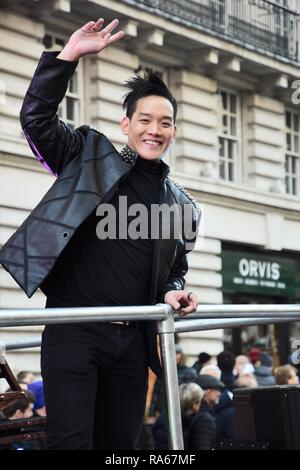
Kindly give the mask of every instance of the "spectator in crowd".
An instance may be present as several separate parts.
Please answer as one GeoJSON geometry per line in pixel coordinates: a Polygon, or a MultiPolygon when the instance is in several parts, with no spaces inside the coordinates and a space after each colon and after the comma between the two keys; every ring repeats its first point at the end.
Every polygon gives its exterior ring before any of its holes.
{"type": "Polygon", "coordinates": [[[256,388],[258,385],[256,378],[253,374],[249,373],[245,373],[238,377],[235,383],[234,384],[234,389],[243,388],[256,388]]]}
{"type": "Polygon", "coordinates": [[[236,378],[233,372],[233,371],[235,364],[235,357],[232,352],[224,350],[224,351],[218,354],[217,357],[217,364],[220,369],[221,369],[221,381],[224,382],[225,386],[228,390],[232,390],[233,386],[234,383],[236,378]]]}
{"type": "Polygon", "coordinates": [[[205,352],[201,352],[198,356],[198,360],[194,363],[192,367],[195,369],[197,374],[199,374],[199,373],[203,366],[204,366],[211,363],[212,359],[213,359],[211,355],[205,352]]]}
{"type": "Polygon", "coordinates": [[[215,424],[210,413],[200,406],[205,393],[199,385],[191,382],[192,383],[181,384],[179,388],[179,392],[182,417],[182,421],[184,444],[186,450],[211,450],[215,444],[215,424]]]}
{"type": "Polygon", "coordinates": [[[274,368],[274,374],[275,380],[277,385],[283,385],[287,384],[291,385],[295,385],[299,384],[299,377],[298,377],[296,368],[289,364],[284,365],[280,366],[274,368]]]}
{"type": "Polygon", "coordinates": [[[23,390],[27,390],[28,387],[27,387],[29,383],[33,382],[36,379],[34,373],[30,371],[20,371],[17,375],[16,377],[17,381],[23,390]]]}
{"type": "Polygon", "coordinates": [[[252,347],[254,348],[251,348],[248,354],[251,362],[254,367],[255,365],[255,364],[259,359],[261,351],[261,349],[256,347],[252,347]]]}
{"type": "Polygon", "coordinates": [[[254,373],[254,366],[250,363],[249,358],[245,355],[238,355],[235,360],[234,373],[237,377],[245,373],[254,373]]]}
{"type": "Polygon", "coordinates": [[[207,364],[202,367],[199,373],[199,375],[210,375],[218,379],[219,381],[221,378],[221,371],[219,367],[217,365],[213,364],[207,364]]]}
{"type": "Polygon", "coordinates": [[[193,378],[197,376],[195,369],[186,365],[186,357],[183,351],[182,347],[178,342],[175,346],[177,367],[178,379],[179,384],[192,381],[193,378]]]}
{"type": "MultiPolygon", "coordinates": [[[[179,387],[179,391],[181,411],[182,426],[184,443],[185,450],[208,450],[212,449],[215,443],[215,426],[214,419],[209,411],[202,409],[201,403],[204,393],[201,387],[195,383],[191,382],[189,383],[182,383],[179,387]]],[[[166,412],[164,412],[157,421],[154,427],[154,437],[157,450],[168,449],[168,422],[166,412]]]]}
{"type": "Polygon", "coordinates": [[[28,390],[33,393],[34,397],[35,395],[35,400],[33,409],[35,413],[39,416],[46,416],[46,412],[44,394],[43,385],[43,381],[39,380],[28,384],[28,390]]]}
{"type": "Polygon", "coordinates": [[[275,380],[272,369],[273,365],[273,360],[271,356],[265,352],[261,351],[259,355],[258,360],[255,362],[254,367],[255,369],[254,374],[256,378],[258,386],[270,386],[275,384],[275,380]]]}
{"type": "Polygon", "coordinates": [[[222,392],[225,388],[225,384],[220,380],[210,375],[201,374],[195,378],[194,382],[198,384],[204,391],[204,395],[202,401],[202,409],[209,411],[213,416],[215,407],[219,402],[220,397],[222,392]]]}

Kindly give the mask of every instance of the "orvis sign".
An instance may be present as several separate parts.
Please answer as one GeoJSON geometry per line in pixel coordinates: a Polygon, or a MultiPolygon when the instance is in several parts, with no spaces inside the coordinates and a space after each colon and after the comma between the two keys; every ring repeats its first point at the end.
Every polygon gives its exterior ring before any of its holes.
{"type": "Polygon", "coordinates": [[[283,296],[289,298],[295,298],[300,297],[300,261],[282,256],[267,255],[233,250],[224,250],[222,256],[223,290],[229,292],[241,292],[265,295],[283,296]]]}

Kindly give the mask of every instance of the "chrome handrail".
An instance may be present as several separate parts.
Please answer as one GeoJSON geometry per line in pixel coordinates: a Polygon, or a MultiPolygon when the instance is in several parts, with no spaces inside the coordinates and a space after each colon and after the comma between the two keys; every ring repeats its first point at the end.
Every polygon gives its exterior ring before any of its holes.
{"type": "MultiPolygon", "coordinates": [[[[179,397],[174,336],[175,332],[182,332],[195,331],[262,324],[300,321],[300,305],[280,304],[256,305],[252,304],[248,305],[203,305],[199,306],[196,313],[184,318],[177,315],[168,304],[158,304],[151,306],[103,307],[36,309],[0,309],[0,327],[31,325],[41,325],[53,323],[58,323],[123,321],[141,321],[156,320],[160,337],[161,356],[164,372],[169,418],[170,447],[174,450],[184,449],[181,421],[181,414],[179,397]]],[[[38,346],[38,338],[28,340],[26,347],[26,340],[9,344],[2,343],[7,350],[18,349],[38,346]]]]}

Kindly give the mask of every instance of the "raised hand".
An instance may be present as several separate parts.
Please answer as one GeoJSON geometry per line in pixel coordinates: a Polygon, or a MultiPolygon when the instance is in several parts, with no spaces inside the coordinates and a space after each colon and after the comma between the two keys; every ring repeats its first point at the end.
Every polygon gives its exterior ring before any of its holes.
{"type": "Polygon", "coordinates": [[[114,34],[111,32],[118,26],[119,22],[116,18],[103,29],[101,29],[104,23],[104,18],[99,18],[97,22],[91,21],[87,23],[79,29],[73,33],[65,47],[61,53],[57,57],[61,59],[74,61],[85,55],[89,54],[98,53],[111,44],[114,43],[124,37],[124,32],[120,31],[114,34]]]}

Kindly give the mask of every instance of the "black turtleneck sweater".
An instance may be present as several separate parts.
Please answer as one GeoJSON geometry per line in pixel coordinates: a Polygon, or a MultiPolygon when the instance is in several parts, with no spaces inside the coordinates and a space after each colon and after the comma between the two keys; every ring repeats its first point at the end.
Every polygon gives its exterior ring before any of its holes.
{"type": "MultiPolygon", "coordinates": [[[[153,249],[154,240],[149,239],[122,239],[118,237],[118,230],[116,239],[98,239],[96,232],[96,226],[103,217],[97,216],[95,210],[78,229],[60,256],[51,272],[41,287],[47,298],[47,307],[82,306],[88,306],[141,305],[149,303],[150,290],[152,273],[153,249]]],[[[162,176],[162,162],[144,160],[138,157],[135,166],[125,181],[121,183],[117,193],[110,202],[116,210],[117,228],[119,223],[118,210],[120,196],[127,196],[128,207],[133,204],[140,203],[144,204],[150,213],[150,205],[159,202],[160,183],[162,176]]],[[[136,216],[124,218],[127,226],[136,216]]]]}

